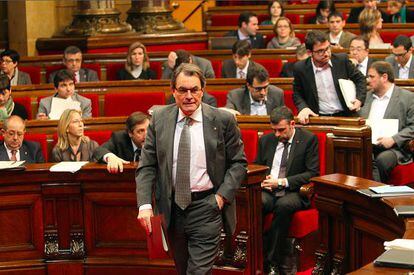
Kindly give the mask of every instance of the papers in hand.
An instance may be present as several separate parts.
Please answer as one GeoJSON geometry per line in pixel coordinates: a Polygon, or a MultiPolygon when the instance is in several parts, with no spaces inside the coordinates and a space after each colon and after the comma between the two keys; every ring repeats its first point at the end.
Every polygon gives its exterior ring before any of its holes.
{"type": "Polygon", "coordinates": [[[0,170],[6,170],[13,169],[11,170],[19,169],[23,169],[25,168],[23,164],[25,163],[24,159],[23,161],[0,161],[0,170]]]}
{"type": "Polygon", "coordinates": [[[67,109],[72,109],[81,110],[80,106],[80,102],[76,101],[75,101],[70,97],[66,99],[59,98],[57,97],[53,97],[51,105],[51,110],[49,114],[49,118],[52,119],[56,120],[60,119],[61,114],[67,109]]]}
{"type": "Polygon", "coordinates": [[[406,193],[404,192],[410,193],[414,193],[414,189],[408,186],[398,186],[386,185],[382,185],[384,186],[370,187],[369,188],[370,190],[378,194],[382,194],[399,193],[406,193]]]}
{"type": "Polygon", "coordinates": [[[338,80],[339,82],[340,88],[346,104],[349,109],[353,107],[353,103],[356,99],[356,87],[353,81],[345,79],[340,79],[338,80]]]}
{"type": "Polygon", "coordinates": [[[383,137],[391,137],[396,134],[398,133],[399,125],[399,120],[397,119],[366,119],[366,124],[370,126],[372,131],[372,144],[377,144],[378,142],[378,138],[383,137]]]}
{"type": "Polygon", "coordinates": [[[68,161],[65,161],[61,162],[52,166],[49,170],[52,172],[69,172],[74,173],[80,170],[82,166],[88,163],[88,161],[82,161],[76,162],[68,161]]]}
{"type": "Polygon", "coordinates": [[[394,249],[405,250],[409,250],[414,251],[414,239],[395,239],[395,240],[387,242],[384,242],[384,246],[385,250],[394,249]]]}

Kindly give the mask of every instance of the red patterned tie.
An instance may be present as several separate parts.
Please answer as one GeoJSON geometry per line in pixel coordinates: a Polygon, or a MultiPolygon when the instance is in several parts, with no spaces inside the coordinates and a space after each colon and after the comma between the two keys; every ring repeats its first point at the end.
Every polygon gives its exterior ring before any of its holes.
{"type": "Polygon", "coordinates": [[[12,161],[17,161],[17,150],[11,150],[11,155],[12,153],[11,160],[12,161]]]}

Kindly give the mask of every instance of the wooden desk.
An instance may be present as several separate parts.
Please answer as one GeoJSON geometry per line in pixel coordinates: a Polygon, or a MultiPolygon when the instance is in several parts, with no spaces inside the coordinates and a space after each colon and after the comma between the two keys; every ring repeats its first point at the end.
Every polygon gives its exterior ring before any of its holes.
{"type": "MultiPolygon", "coordinates": [[[[138,225],[136,220],[137,208],[135,189],[135,168],[132,164],[125,166],[124,173],[112,175],[107,172],[105,165],[90,163],[76,173],[50,173],[48,169],[52,164],[37,164],[27,165],[27,171],[1,171],[0,186],[0,274],[69,274],[73,275],[84,274],[125,274],[170,274],[174,271],[173,261],[150,261],[147,256],[145,232],[138,225]]],[[[249,165],[248,179],[243,183],[236,196],[237,206],[237,225],[235,237],[235,248],[238,254],[238,268],[222,267],[215,268],[214,274],[262,274],[262,246],[261,193],[260,182],[265,179],[266,166],[249,165]]]]}
{"type": "Polygon", "coordinates": [[[352,274],[401,274],[399,269],[374,267],[370,262],[384,252],[383,242],[392,240],[396,238],[414,238],[414,218],[398,218],[392,208],[397,205],[408,204],[414,204],[414,197],[394,197],[379,199],[372,199],[357,192],[356,190],[382,185],[381,183],[342,174],[332,174],[311,179],[314,185],[316,195],[315,204],[320,214],[320,246],[316,253],[317,257],[316,274],[322,274],[327,271],[333,274],[341,274],[356,271],[352,274]]]}

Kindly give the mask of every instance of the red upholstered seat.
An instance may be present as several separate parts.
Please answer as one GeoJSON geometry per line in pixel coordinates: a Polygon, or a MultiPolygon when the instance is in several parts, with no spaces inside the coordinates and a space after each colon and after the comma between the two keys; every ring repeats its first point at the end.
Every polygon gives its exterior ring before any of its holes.
{"type": "Polygon", "coordinates": [[[304,14],[303,19],[303,23],[306,24],[310,24],[310,20],[317,14],[313,13],[306,13],[308,14],[304,14]]]}
{"type": "Polygon", "coordinates": [[[41,80],[41,70],[40,66],[20,66],[17,68],[21,71],[29,74],[31,79],[32,84],[40,84],[41,80]]]}
{"type": "Polygon", "coordinates": [[[224,107],[226,104],[227,99],[227,95],[228,91],[208,91],[208,93],[216,98],[217,102],[217,107],[224,107]]]}
{"type": "Polygon", "coordinates": [[[94,140],[100,145],[104,143],[109,140],[112,134],[112,131],[108,130],[100,130],[98,131],[86,131],[85,130],[84,135],[89,137],[90,139],[94,140]]]}
{"type": "Polygon", "coordinates": [[[62,65],[57,65],[47,66],[45,67],[46,73],[46,82],[50,81],[49,80],[49,77],[52,72],[66,68],[61,64],[62,65]]]}
{"type": "Polygon", "coordinates": [[[243,140],[244,145],[244,149],[248,163],[253,163],[256,157],[258,144],[258,132],[257,130],[249,129],[241,129],[242,140],[243,140]]]}
{"type": "Polygon", "coordinates": [[[101,69],[100,64],[96,63],[83,63],[82,66],[82,68],[85,68],[93,70],[97,72],[98,76],[99,79],[102,80],[101,73],[101,69]]]}
{"type": "Polygon", "coordinates": [[[414,168],[414,163],[409,163],[411,164],[403,165],[397,165],[392,171],[390,175],[390,177],[387,183],[387,184],[398,185],[406,185],[412,183],[414,183],[414,172],[413,174],[414,168]]]}
{"type": "Polygon", "coordinates": [[[384,43],[390,43],[392,44],[395,38],[399,35],[405,35],[409,37],[413,35],[414,35],[414,31],[410,31],[404,30],[405,31],[397,30],[399,31],[391,30],[382,30],[380,34],[381,38],[382,38],[384,43]]]}
{"type": "Polygon", "coordinates": [[[300,43],[304,43],[305,39],[306,33],[295,33],[295,36],[302,42],[300,43]]]}
{"type": "Polygon", "coordinates": [[[32,118],[32,113],[31,98],[29,97],[18,97],[14,98],[13,96],[13,101],[18,103],[24,106],[28,115],[28,119],[31,120],[32,118]]]}
{"type": "Polygon", "coordinates": [[[286,16],[289,20],[290,18],[291,23],[294,24],[299,24],[300,22],[300,15],[298,14],[285,14],[285,18],[286,16]]]}
{"type": "Polygon", "coordinates": [[[211,19],[211,26],[237,26],[238,24],[238,19],[239,15],[237,14],[226,14],[222,15],[212,15],[210,19],[211,19]]]}
{"type": "Polygon", "coordinates": [[[106,64],[107,74],[107,80],[117,80],[117,74],[118,70],[119,70],[125,67],[125,63],[108,63],[106,64]]]}
{"type": "Polygon", "coordinates": [[[222,65],[222,60],[211,60],[212,65],[215,75],[216,78],[221,78],[222,76],[221,77],[222,65]]]}
{"type": "Polygon", "coordinates": [[[298,113],[298,112],[293,100],[293,91],[291,90],[285,90],[284,93],[284,99],[285,105],[291,109],[294,115],[297,115],[298,113]]]}
{"type": "MultiPolygon", "coordinates": [[[[50,80],[49,79],[50,74],[58,70],[64,69],[67,68],[63,65],[55,65],[51,66],[46,66],[46,81],[50,80]]],[[[99,79],[101,79],[101,74],[100,65],[95,63],[83,63],[82,66],[82,68],[87,68],[96,71],[98,75],[99,79]]]]}
{"type": "Polygon", "coordinates": [[[275,78],[275,77],[279,77],[283,64],[281,59],[255,59],[254,61],[260,64],[265,67],[268,71],[270,77],[275,78]]]}
{"type": "Polygon", "coordinates": [[[150,64],[150,68],[155,72],[156,76],[157,79],[161,79],[162,73],[162,63],[164,62],[160,61],[151,61],[150,64]]]}
{"type": "Polygon", "coordinates": [[[38,142],[40,144],[43,155],[46,162],[47,162],[49,158],[48,156],[47,135],[45,134],[27,133],[26,132],[24,139],[30,141],[38,142]]]}
{"type": "Polygon", "coordinates": [[[142,93],[109,93],[105,94],[104,112],[105,116],[127,116],[136,111],[147,113],[150,108],[154,105],[165,105],[165,92],[144,92],[142,93]]]}
{"type": "Polygon", "coordinates": [[[92,113],[92,117],[99,117],[99,98],[98,94],[80,94],[83,96],[91,100],[92,113]]]}

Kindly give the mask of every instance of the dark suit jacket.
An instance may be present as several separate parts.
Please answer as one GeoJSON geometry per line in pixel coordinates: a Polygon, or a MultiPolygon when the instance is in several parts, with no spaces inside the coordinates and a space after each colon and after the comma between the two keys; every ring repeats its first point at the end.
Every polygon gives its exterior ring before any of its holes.
{"type": "MultiPolygon", "coordinates": [[[[399,73],[399,65],[395,59],[395,56],[392,54],[385,58],[385,61],[389,63],[393,68],[395,78],[400,78],[399,73]]],[[[408,77],[409,79],[414,78],[414,55],[413,57],[410,64],[409,65],[409,73],[408,77]]]]}
{"type": "MultiPolygon", "coordinates": [[[[94,82],[99,81],[98,75],[96,71],[86,68],[82,68],[79,70],[79,74],[80,82],[94,82]]],[[[49,83],[53,83],[54,79],[55,76],[58,71],[54,71],[56,72],[52,72],[49,77],[49,83]]]]}
{"type": "MultiPolygon", "coordinates": [[[[237,67],[233,59],[223,60],[222,73],[222,78],[237,78],[237,67]]],[[[251,60],[250,59],[249,64],[247,71],[252,67],[250,66],[263,66],[259,64],[251,60]]]]}
{"type": "MultiPolygon", "coordinates": [[[[347,20],[347,23],[359,23],[359,17],[360,13],[364,10],[364,6],[360,7],[356,7],[351,9],[349,16],[347,20]]],[[[381,13],[384,23],[389,22],[389,17],[387,13],[380,9],[379,10],[381,13]]]]}
{"type": "MultiPolygon", "coordinates": [[[[295,63],[294,68],[293,96],[294,102],[299,112],[304,108],[309,107],[314,112],[318,114],[319,110],[318,96],[313,68],[311,58],[311,57],[295,63]]],[[[348,58],[346,54],[332,54],[331,60],[332,64],[331,68],[336,92],[341,103],[343,110],[350,115],[352,114],[347,107],[339,86],[338,79],[347,79],[352,80],[355,84],[357,93],[356,98],[362,102],[362,105],[365,101],[366,93],[366,81],[365,77],[352,63],[348,58]]]]}
{"type": "Polygon", "coordinates": [[[294,62],[288,62],[284,64],[283,63],[282,69],[280,75],[280,77],[293,77],[293,68],[296,61],[294,62]]]}
{"type": "MultiPolygon", "coordinates": [[[[252,48],[258,49],[262,49],[266,47],[265,42],[263,35],[259,33],[257,33],[256,36],[250,36],[250,40],[252,48]]],[[[228,37],[233,36],[233,37],[237,37],[238,40],[240,40],[240,38],[238,34],[238,30],[232,30],[225,34],[224,36],[228,37]]]]}
{"type": "MultiPolygon", "coordinates": [[[[202,71],[205,78],[215,78],[215,74],[212,65],[211,61],[205,58],[200,57],[192,55],[191,54],[192,62],[192,63],[198,66],[201,70],[202,71]]],[[[168,61],[167,61],[163,63],[162,68],[162,74],[161,79],[171,79],[173,71],[172,70],[168,65],[168,61]]]]}
{"type": "MultiPolygon", "coordinates": [[[[405,163],[411,161],[412,157],[411,153],[406,150],[405,144],[413,138],[414,132],[414,94],[411,92],[395,86],[391,97],[383,117],[385,119],[399,119],[399,132],[393,136],[392,136],[396,143],[395,147],[391,148],[397,155],[399,163],[405,163]]],[[[368,91],[365,104],[361,109],[359,113],[361,117],[368,118],[371,109],[373,98],[373,93],[368,91]]]]}
{"type": "MultiPolygon", "coordinates": [[[[247,163],[243,148],[240,131],[233,115],[226,111],[221,110],[202,103],[203,125],[206,158],[208,175],[213,183],[215,192],[220,194],[229,202],[222,211],[224,228],[227,233],[234,233],[236,222],[235,194],[246,175],[247,163]]],[[[172,191],[172,165],[174,145],[174,136],[178,113],[178,107],[174,105],[168,105],[154,111],[148,130],[146,140],[141,155],[141,160],[136,175],[138,207],[145,204],[152,204],[152,190],[155,190],[155,205],[159,213],[163,213],[168,226],[171,219],[172,191]]]]}
{"type": "Polygon", "coordinates": [[[143,80],[156,79],[156,74],[153,70],[149,69],[145,70],[142,71],[138,78],[136,78],[132,75],[124,68],[123,68],[117,71],[117,79],[120,80],[134,80],[141,79],[143,80]]]}
{"type": "MultiPolygon", "coordinates": [[[[250,115],[251,111],[251,103],[249,94],[250,92],[246,86],[243,88],[239,88],[231,90],[227,95],[227,102],[225,107],[236,110],[244,115],[250,115]]],[[[283,90],[273,85],[269,85],[266,104],[267,114],[270,115],[271,111],[275,108],[284,105],[284,97],[283,90]]]]}
{"type": "Polygon", "coordinates": [[[24,120],[28,119],[28,116],[27,111],[24,106],[16,102],[14,102],[14,108],[11,114],[12,115],[16,115],[20,117],[24,120]]]}
{"type": "MultiPolygon", "coordinates": [[[[44,162],[44,158],[41,149],[40,144],[37,142],[28,141],[24,140],[21,147],[19,151],[20,155],[20,161],[25,160],[27,164],[28,163],[42,163],[44,162]]],[[[6,150],[4,143],[4,141],[0,141],[0,161],[10,161],[9,157],[6,150]]]]}
{"type": "Polygon", "coordinates": [[[134,161],[134,152],[131,138],[129,136],[125,129],[120,131],[113,132],[110,139],[106,142],[97,148],[95,150],[94,154],[94,158],[99,161],[103,161],[104,155],[108,153],[112,153],[121,158],[127,161],[134,161]]]}
{"type": "MultiPolygon", "coordinates": [[[[299,192],[300,187],[305,184],[309,183],[309,179],[319,175],[319,162],[318,141],[316,136],[312,133],[305,129],[300,128],[296,128],[295,134],[293,138],[289,154],[286,173],[289,186],[287,191],[294,192],[299,192]]],[[[255,163],[268,166],[269,167],[268,174],[270,174],[274,157],[279,140],[273,133],[260,137],[257,157],[255,163]]]]}
{"type": "MultiPolygon", "coordinates": [[[[217,107],[217,101],[215,97],[209,94],[205,91],[204,91],[202,99],[202,102],[214,107],[217,107]]],[[[168,100],[167,99],[167,104],[170,104],[175,103],[175,99],[172,94],[168,100]]]]}

